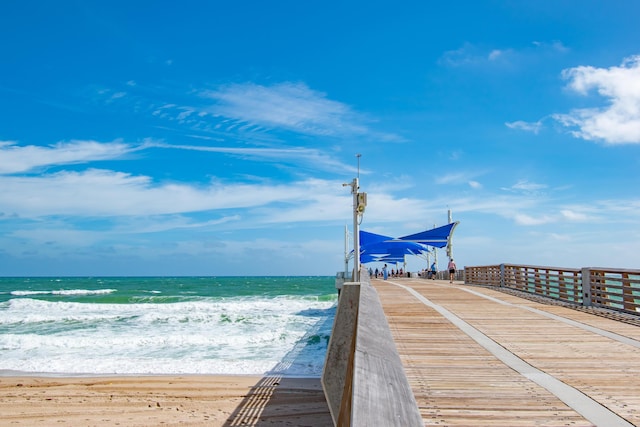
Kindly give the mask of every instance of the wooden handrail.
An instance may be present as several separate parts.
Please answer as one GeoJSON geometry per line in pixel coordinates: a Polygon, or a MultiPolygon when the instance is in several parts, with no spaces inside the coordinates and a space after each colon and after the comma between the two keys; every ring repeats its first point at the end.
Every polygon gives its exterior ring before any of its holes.
{"type": "Polygon", "coordinates": [[[507,264],[465,267],[465,284],[471,284],[509,288],[585,306],[604,307],[640,316],[640,270],[587,267],[578,269],[572,268],[507,264]]]}
{"type": "Polygon", "coordinates": [[[335,426],[368,426],[373,425],[419,427],[424,425],[415,399],[398,353],[377,292],[371,285],[367,274],[364,269],[361,275],[361,282],[347,282],[342,285],[337,310],[322,377],[322,384],[335,426]]]}

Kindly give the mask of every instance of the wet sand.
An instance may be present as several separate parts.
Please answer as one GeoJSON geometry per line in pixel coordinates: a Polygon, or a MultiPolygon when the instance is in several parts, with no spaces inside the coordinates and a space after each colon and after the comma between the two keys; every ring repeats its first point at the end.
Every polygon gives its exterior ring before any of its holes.
{"type": "Polygon", "coordinates": [[[77,377],[0,376],[0,426],[240,426],[333,426],[319,378],[292,378],[241,376],[155,376],[77,377]]]}

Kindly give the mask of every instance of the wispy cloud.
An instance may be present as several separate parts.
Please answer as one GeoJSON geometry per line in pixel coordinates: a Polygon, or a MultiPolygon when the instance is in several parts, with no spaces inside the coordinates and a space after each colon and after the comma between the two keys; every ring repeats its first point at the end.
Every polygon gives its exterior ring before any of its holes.
{"type": "Polygon", "coordinates": [[[566,53],[570,51],[569,47],[565,46],[560,40],[555,40],[550,42],[540,41],[535,41],[531,43],[538,49],[544,52],[555,53],[566,53]]]}
{"type": "Polygon", "coordinates": [[[330,98],[327,94],[313,89],[302,82],[282,82],[271,85],[263,85],[251,82],[224,84],[211,89],[190,89],[162,101],[147,99],[150,92],[132,81],[124,83],[124,90],[100,88],[97,93],[107,105],[126,97],[130,104],[123,103],[118,105],[135,105],[136,111],[147,111],[151,116],[182,125],[186,130],[208,134],[215,133],[231,138],[254,138],[263,139],[267,135],[284,131],[317,138],[344,138],[357,137],[389,142],[401,142],[405,139],[396,134],[379,131],[374,128],[376,120],[344,103],[330,98]],[[141,108],[146,103],[148,108],[141,108]]]}
{"type": "Polygon", "coordinates": [[[581,95],[587,95],[590,91],[595,89],[600,96],[606,98],[608,105],[602,107],[577,109],[565,114],[557,114],[553,116],[557,121],[567,128],[572,129],[571,133],[576,137],[588,140],[600,140],[610,144],[640,143],[640,54],[625,59],[620,66],[615,66],[608,68],[598,68],[590,66],[581,66],[568,69],[563,71],[562,76],[569,81],[568,88],[581,95]]]}
{"type": "Polygon", "coordinates": [[[533,133],[537,135],[542,128],[542,120],[539,120],[535,122],[516,121],[512,122],[506,122],[505,125],[512,129],[521,130],[533,133]]]}
{"type": "Polygon", "coordinates": [[[11,174],[29,172],[41,168],[54,165],[67,165],[120,158],[141,148],[119,141],[104,143],[93,141],[83,141],[73,140],[68,142],[62,142],[49,146],[36,146],[32,145],[22,146],[12,141],[0,142],[0,174],[11,174]]]}
{"type": "Polygon", "coordinates": [[[364,118],[345,104],[328,98],[326,94],[311,89],[303,83],[294,83],[287,82],[269,86],[264,86],[252,83],[224,85],[215,90],[201,91],[201,96],[216,102],[208,109],[214,114],[258,126],[283,129],[305,134],[324,136],[351,135],[362,135],[371,133],[370,129],[363,124],[364,118]]]}
{"type": "Polygon", "coordinates": [[[513,216],[514,221],[518,224],[528,226],[540,225],[554,222],[558,221],[553,216],[547,215],[532,216],[527,214],[522,213],[518,213],[513,216]]]}
{"type": "Polygon", "coordinates": [[[436,183],[439,184],[458,184],[466,181],[467,179],[465,174],[461,173],[449,173],[451,174],[447,174],[440,176],[439,175],[436,179],[436,183]]]}
{"type": "Polygon", "coordinates": [[[485,172],[461,172],[459,173],[452,173],[439,176],[435,179],[436,184],[443,185],[458,185],[465,184],[469,186],[474,189],[478,189],[482,188],[482,184],[476,180],[477,177],[483,175],[485,172]]]}
{"type": "MultiPolygon", "coordinates": [[[[348,173],[352,173],[357,171],[356,167],[341,162],[317,149],[296,147],[288,148],[254,148],[211,146],[177,145],[159,142],[155,142],[148,145],[152,146],[164,148],[217,153],[222,153],[242,157],[242,158],[281,163],[290,163],[299,166],[303,166],[319,170],[348,173]]],[[[364,169],[360,173],[368,173],[364,169]]]]}
{"type": "MultiPolygon", "coordinates": [[[[317,149],[296,147],[286,148],[254,148],[169,144],[164,142],[147,139],[141,143],[133,144],[123,142],[119,140],[114,142],[82,141],[74,140],[67,142],[62,142],[48,146],[22,146],[14,141],[0,141],[0,174],[14,174],[31,172],[53,166],[59,166],[125,158],[129,154],[151,148],[158,148],[219,153],[260,161],[288,164],[298,167],[303,167],[313,170],[347,173],[353,173],[357,171],[356,167],[342,162],[332,156],[317,149]]],[[[366,169],[359,172],[366,175],[366,169]]]]}
{"type": "Polygon", "coordinates": [[[494,63],[501,60],[507,60],[508,56],[514,51],[511,49],[486,49],[470,43],[465,43],[463,46],[457,49],[448,51],[443,54],[439,60],[439,64],[444,66],[455,67],[473,66],[494,63]]]}
{"type": "Polygon", "coordinates": [[[439,60],[439,64],[443,66],[454,67],[494,66],[498,65],[515,64],[527,58],[533,58],[543,56],[562,54],[570,50],[559,41],[545,42],[534,41],[530,45],[518,48],[511,47],[499,48],[482,46],[466,42],[463,46],[457,49],[444,52],[439,60]]]}
{"type": "Polygon", "coordinates": [[[581,222],[589,220],[590,218],[587,214],[570,209],[562,209],[560,212],[563,218],[568,219],[566,220],[572,221],[581,222]]]}
{"type": "Polygon", "coordinates": [[[528,194],[532,195],[535,194],[539,194],[540,192],[549,187],[545,184],[541,184],[527,181],[528,180],[520,180],[515,184],[510,187],[502,187],[502,190],[510,192],[528,194]]]}
{"type": "Polygon", "coordinates": [[[83,172],[62,172],[34,177],[0,177],[0,204],[3,214],[29,218],[62,215],[77,217],[96,217],[173,214],[208,211],[252,208],[276,203],[286,205],[306,204],[319,199],[325,201],[342,197],[342,187],[340,182],[316,180],[306,180],[282,184],[265,183],[253,184],[213,182],[207,186],[173,183],[156,183],[149,177],[104,170],[91,169],[83,172]]]}

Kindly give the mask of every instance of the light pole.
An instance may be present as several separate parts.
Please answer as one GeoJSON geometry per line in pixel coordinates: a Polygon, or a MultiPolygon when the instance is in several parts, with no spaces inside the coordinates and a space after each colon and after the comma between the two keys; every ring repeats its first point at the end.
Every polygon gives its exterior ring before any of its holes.
{"type": "Polygon", "coordinates": [[[359,182],[358,178],[354,178],[351,184],[353,197],[353,225],[354,235],[353,239],[354,243],[354,267],[353,282],[359,282],[360,276],[359,272],[360,270],[360,261],[359,257],[360,249],[359,228],[358,213],[358,198],[359,182]]]}
{"type": "Polygon", "coordinates": [[[351,192],[353,196],[353,231],[354,253],[354,269],[352,281],[357,282],[359,281],[359,275],[360,263],[359,254],[360,250],[359,227],[359,216],[364,210],[364,205],[366,205],[366,195],[358,193],[359,186],[359,182],[358,178],[354,178],[352,182],[343,184],[343,186],[351,186],[351,192]],[[358,202],[363,195],[365,203],[362,205],[358,202]]]}
{"type": "Polygon", "coordinates": [[[354,253],[354,271],[352,280],[355,282],[360,282],[360,260],[359,256],[360,252],[360,244],[359,231],[360,219],[364,212],[367,202],[366,193],[359,193],[359,178],[360,160],[361,154],[357,154],[358,162],[358,172],[357,176],[350,184],[346,183],[342,186],[351,186],[351,192],[353,196],[353,231],[354,253]]]}

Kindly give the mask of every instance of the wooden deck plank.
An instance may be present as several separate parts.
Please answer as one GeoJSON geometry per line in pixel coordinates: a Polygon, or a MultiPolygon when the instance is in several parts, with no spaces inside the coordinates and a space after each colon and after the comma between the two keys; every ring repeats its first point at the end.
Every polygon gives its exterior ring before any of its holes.
{"type": "Polygon", "coordinates": [[[524,309],[530,307],[635,339],[640,338],[639,327],[555,305],[546,305],[489,289],[421,279],[394,279],[389,281],[371,280],[378,292],[425,425],[476,426],[586,426],[594,425],[544,388],[526,378],[503,363],[436,311],[422,303],[407,291],[390,283],[395,282],[410,287],[434,303],[445,308],[534,367],[581,391],[634,425],[640,425],[640,384],[635,380],[640,373],[640,349],[524,309]],[[464,290],[470,287],[479,293],[509,303],[505,305],[464,290]]]}

